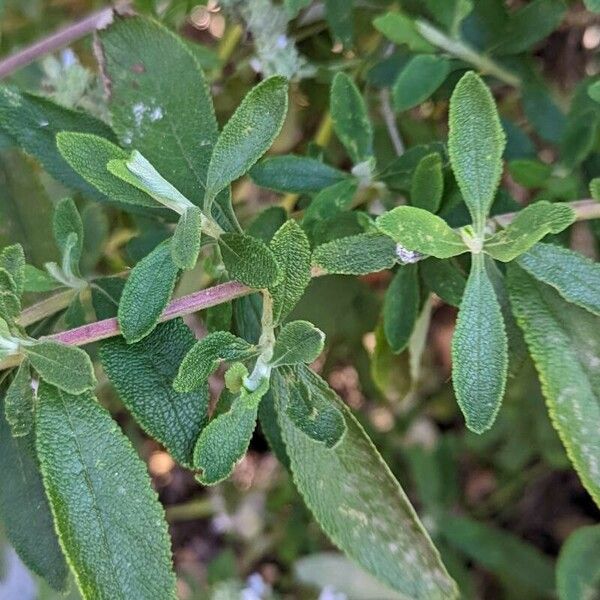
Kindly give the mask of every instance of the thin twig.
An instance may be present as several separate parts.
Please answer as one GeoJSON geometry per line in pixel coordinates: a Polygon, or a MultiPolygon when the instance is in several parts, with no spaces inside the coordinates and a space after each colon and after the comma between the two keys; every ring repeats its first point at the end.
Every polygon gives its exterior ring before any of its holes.
{"type": "Polygon", "coordinates": [[[404,152],[404,145],[398,129],[395,115],[390,102],[390,93],[388,88],[383,88],[380,93],[380,107],[382,116],[387,128],[389,136],[395,151],[398,156],[402,155],[404,152]]]}

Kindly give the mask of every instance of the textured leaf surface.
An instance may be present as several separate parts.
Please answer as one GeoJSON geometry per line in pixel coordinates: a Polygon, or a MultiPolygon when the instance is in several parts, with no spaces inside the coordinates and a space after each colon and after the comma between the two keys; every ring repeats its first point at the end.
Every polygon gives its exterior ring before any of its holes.
{"type": "Polygon", "coordinates": [[[274,323],[280,323],[294,307],[300,299],[309,283],[311,278],[310,267],[311,260],[310,245],[306,234],[294,220],[289,220],[278,229],[270,243],[270,248],[274,256],[281,275],[281,280],[269,290],[273,299],[273,315],[274,323]]]}
{"type": "Polygon", "coordinates": [[[182,214],[176,227],[173,238],[171,242],[171,250],[174,264],[180,269],[191,270],[195,266],[200,249],[201,239],[201,229],[203,217],[201,210],[197,207],[191,207],[182,214]]]}
{"type": "Polygon", "coordinates": [[[275,373],[273,384],[280,424],[290,459],[295,482],[309,507],[324,530],[339,547],[368,571],[398,591],[415,600],[448,600],[457,596],[457,590],[442,564],[439,556],[404,493],[362,428],[334,393],[335,402],[346,422],[347,431],[335,448],[331,449],[322,444],[312,440],[297,428],[281,409],[289,392],[289,382],[301,378],[312,387],[330,389],[321,379],[305,367],[287,370],[284,376],[275,373]]]}
{"type": "Polygon", "coordinates": [[[332,83],[330,101],[330,110],[335,132],[347,151],[354,164],[363,162],[373,155],[373,134],[372,125],[368,115],[366,105],[356,85],[349,76],[342,72],[338,72],[335,76],[332,83]]]}
{"type": "Polygon", "coordinates": [[[316,221],[323,220],[345,210],[349,209],[357,189],[358,183],[352,179],[348,179],[339,182],[322,190],[315,196],[306,210],[304,215],[303,224],[305,228],[316,221]]]}
{"type": "Polygon", "coordinates": [[[445,302],[453,306],[459,307],[466,283],[466,279],[459,269],[450,262],[452,261],[430,258],[421,262],[419,266],[419,270],[424,282],[430,290],[436,294],[445,302]]]}
{"type": "Polygon", "coordinates": [[[0,393],[0,469],[4,483],[0,487],[0,520],[8,538],[25,564],[33,571],[45,579],[54,589],[63,590],[66,586],[68,568],[59,545],[34,451],[32,436],[13,438],[4,414],[4,404],[0,393]]]}
{"type": "Polygon", "coordinates": [[[260,240],[248,235],[233,233],[225,233],[219,237],[218,242],[224,264],[231,278],[254,288],[268,288],[279,282],[281,274],[273,252],[260,240]]]}
{"type": "Polygon", "coordinates": [[[183,392],[193,390],[205,384],[209,376],[218,366],[221,361],[235,361],[244,360],[253,356],[257,353],[257,349],[251,344],[227,331],[216,331],[206,336],[194,344],[184,357],[173,384],[176,390],[183,392]]]}
{"type": "Polygon", "coordinates": [[[485,251],[497,260],[508,262],[525,252],[546,235],[551,233],[555,234],[564,230],[575,221],[575,213],[567,204],[552,204],[543,200],[528,206],[517,214],[515,218],[506,229],[496,234],[485,241],[485,251]]]}
{"type": "Polygon", "coordinates": [[[313,263],[331,274],[352,274],[357,275],[370,273],[392,268],[397,261],[396,244],[389,236],[378,233],[364,233],[337,239],[319,246],[315,250],[313,254],[313,263]]]}
{"type": "Polygon", "coordinates": [[[441,258],[448,258],[462,253],[468,250],[460,235],[449,227],[443,219],[423,209],[407,206],[399,206],[377,218],[376,223],[378,228],[407,250],[415,251],[441,258]]]}
{"type": "Polygon", "coordinates": [[[249,173],[254,182],[259,186],[282,192],[299,193],[317,192],[346,178],[347,174],[314,158],[294,155],[285,155],[265,159],[254,166],[249,173]]]}
{"type": "Polygon", "coordinates": [[[94,387],[96,383],[92,364],[86,352],[79,348],[62,344],[49,340],[45,340],[24,348],[26,355],[34,368],[43,380],[61,389],[74,394],[81,393],[94,387]]]}
{"type": "Polygon", "coordinates": [[[25,277],[25,258],[23,249],[20,244],[14,244],[4,248],[0,253],[0,269],[3,269],[10,274],[15,285],[15,293],[19,298],[24,291],[25,277]]]}
{"type": "Polygon", "coordinates": [[[173,262],[170,243],[163,243],[157,247],[133,268],[126,282],[118,309],[118,318],[122,333],[128,343],[132,343],[138,341],[150,333],[156,325],[160,316],[170,300],[178,273],[178,269],[173,262]]]}
{"type": "Polygon", "coordinates": [[[510,265],[508,279],[511,302],[518,323],[523,331],[528,348],[536,366],[551,418],[584,485],[597,504],[600,505],[600,468],[598,462],[600,451],[600,433],[594,424],[600,422],[600,330],[598,318],[585,310],[564,301],[553,288],[537,281],[526,272],[515,265],[510,265]]]}
{"type": "Polygon", "coordinates": [[[423,157],[419,162],[413,176],[410,193],[411,203],[415,207],[423,209],[433,213],[437,212],[441,203],[444,189],[444,185],[442,169],[442,161],[439,153],[434,152],[423,157]]]}
{"type": "Polygon", "coordinates": [[[39,405],[36,415],[36,444],[45,486],[63,549],[75,574],[79,588],[86,599],[127,600],[134,598],[165,600],[175,598],[175,578],[172,571],[170,546],[164,514],[143,464],[127,439],[107,412],[90,393],[74,396],[42,383],[39,392],[39,405]]]}
{"type": "Polygon", "coordinates": [[[210,200],[222,189],[247,172],[268,149],[280,132],[287,111],[288,95],[288,82],[283,76],[273,76],[260,83],[249,92],[223,129],[214,147],[208,170],[207,181],[207,196],[210,200]]]}
{"type": "Polygon", "coordinates": [[[453,384],[458,403],[465,417],[468,429],[480,434],[491,427],[499,410],[504,393],[508,362],[508,343],[501,309],[494,289],[485,269],[483,255],[474,255],[470,273],[461,303],[452,343],[453,384]]]}
{"type": "Polygon", "coordinates": [[[83,224],[79,213],[73,200],[69,198],[65,198],[58,203],[55,209],[53,223],[53,231],[55,239],[63,257],[68,257],[71,270],[74,274],[79,275],[79,263],[81,256],[83,245],[83,224]]]}
{"type": "Polygon", "coordinates": [[[276,366],[291,365],[299,363],[312,363],[319,355],[323,349],[325,334],[311,323],[303,320],[289,322],[282,328],[277,337],[275,345],[273,349],[273,356],[270,362],[272,366],[276,366]]]}
{"type": "Polygon", "coordinates": [[[450,70],[450,62],[443,57],[427,54],[415,56],[408,62],[394,83],[392,91],[394,106],[398,111],[404,111],[420,104],[429,98],[445,80],[450,70]]]}
{"type": "Polygon", "coordinates": [[[519,257],[518,264],[537,279],[555,288],[564,299],[600,316],[600,264],[596,263],[576,252],[552,244],[538,243],[525,254],[519,257]]]}
{"type": "Polygon", "coordinates": [[[13,436],[18,437],[27,435],[33,430],[34,424],[34,397],[31,382],[29,362],[25,359],[19,367],[6,393],[5,402],[6,419],[10,427],[11,432],[13,436]]]}
{"type": "Polygon", "coordinates": [[[579,528],[571,534],[562,547],[558,559],[556,573],[557,589],[560,600],[582,600],[594,598],[600,589],[600,525],[579,528]]]}
{"type": "Polygon", "coordinates": [[[450,101],[448,150],[453,171],[476,228],[483,228],[499,182],[502,170],[502,156],[505,145],[505,137],[491,92],[475,72],[467,72],[455,87],[450,101]]]}
{"type": "Polygon", "coordinates": [[[385,294],[383,313],[385,336],[392,351],[397,354],[403,351],[408,345],[418,317],[420,302],[420,292],[418,280],[417,265],[406,265],[398,268],[385,294]]]}

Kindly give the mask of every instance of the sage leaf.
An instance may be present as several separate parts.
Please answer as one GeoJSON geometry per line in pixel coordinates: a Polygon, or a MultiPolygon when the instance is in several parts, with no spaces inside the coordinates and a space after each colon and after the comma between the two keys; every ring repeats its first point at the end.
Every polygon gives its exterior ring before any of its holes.
{"type": "Polygon", "coordinates": [[[3,395],[0,391],[0,469],[6,483],[0,486],[0,521],[8,539],[22,560],[32,571],[45,579],[51,587],[59,591],[65,590],[69,570],[59,544],[33,445],[33,435],[14,438],[5,417],[3,395]]]}
{"type": "Polygon", "coordinates": [[[24,360],[19,366],[13,379],[6,392],[5,403],[6,419],[10,427],[11,432],[14,437],[20,437],[28,435],[32,432],[34,425],[34,397],[30,373],[29,360],[24,360]]]}
{"type": "Polygon", "coordinates": [[[600,578],[600,525],[579,527],[569,536],[561,548],[556,567],[556,580],[559,600],[583,600],[597,591],[600,578]]]}
{"type": "Polygon", "coordinates": [[[325,16],[333,38],[340,41],[344,47],[348,48],[352,45],[353,37],[353,4],[354,0],[346,1],[348,0],[325,0],[325,16]]]}
{"type": "Polygon", "coordinates": [[[555,289],[539,281],[513,263],[509,266],[508,283],[512,307],[538,372],[551,419],[583,484],[596,503],[600,507],[600,474],[597,467],[597,458],[600,451],[600,435],[597,428],[592,425],[600,420],[600,377],[597,367],[600,356],[600,328],[598,324],[598,317],[564,300],[555,289]]]}
{"type": "Polygon", "coordinates": [[[155,600],[175,599],[175,577],[172,571],[170,546],[164,513],[151,486],[145,467],[128,440],[110,416],[91,393],[74,396],[43,383],[39,390],[39,404],[36,414],[36,443],[44,484],[62,546],[84,597],[121,599],[144,598],[155,600]]]}
{"type": "Polygon", "coordinates": [[[249,92],[223,129],[214,146],[207,174],[206,196],[209,202],[225,187],[248,171],[269,148],[280,131],[287,111],[288,95],[288,82],[283,76],[273,76],[260,83],[249,92]]]}
{"type": "Polygon", "coordinates": [[[482,232],[502,173],[502,156],[505,145],[505,137],[492,94],[477,74],[471,71],[463,76],[454,89],[450,102],[448,150],[453,171],[465,202],[470,212],[477,232],[482,232]]]}
{"type": "Polygon", "coordinates": [[[280,281],[269,288],[273,301],[273,319],[275,324],[279,323],[290,313],[302,296],[311,279],[310,265],[311,261],[310,245],[307,236],[301,228],[295,221],[290,219],[283,224],[275,233],[269,246],[273,254],[281,276],[280,281]]]}
{"type": "Polygon", "coordinates": [[[412,180],[410,194],[411,204],[416,207],[435,213],[439,210],[443,195],[444,185],[441,156],[437,153],[432,153],[423,157],[419,162],[415,170],[412,180]]]}
{"type": "Polygon", "coordinates": [[[198,439],[194,453],[194,466],[203,472],[196,478],[205,485],[213,485],[227,478],[231,473],[237,462],[242,459],[248,448],[256,423],[259,402],[269,388],[269,381],[265,378],[258,389],[250,393],[243,388],[238,396],[234,398],[230,410],[215,417],[201,433],[198,439]]]}
{"type": "Polygon", "coordinates": [[[346,149],[350,157],[355,165],[364,162],[373,156],[373,131],[371,122],[367,112],[366,105],[356,85],[349,76],[342,72],[338,72],[332,81],[330,100],[330,110],[334,129],[338,137],[346,149]]]}
{"type": "Polygon", "coordinates": [[[22,349],[35,370],[43,380],[60,389],[73,394],[78,394],[91,389],[97,384],[91,361],[86,352],[79,348],[48,340],[43,340],[31,345],[24,346],[22,349]]]}
{"type": "Polygon", "coordinates": [[[118,311],[118,320],[123,335],[128,344],[138,341],[150,333],[155,327],[173,292],[178,273],[178,269],[173,262],[170,244],[166,242],[159,245],[149,254],[134,266],[126,282],[118,311]]]}
{"type": "Polygon", "coordinates": [[[24,290],[25,278],[25,258],[23,248],[20,244],[14,244],[4,248],[0,253],[0,269],[4,269],[11,277],[15,285],[14,293],[17,297],[21,296],[24,290]]]}
{"type": "Polygon", "coordinates": [[[28,292],[43,292],[52,291],[65,285],[52,277],[45,271],[43,271],[31,265],[25,265],[24,272],[24,276],[23,291],[28,292]]]}
{"type": "Polygon", "coordinates": [[[205,384],[209,376],[218,366],[221,361],[236,361],[248,359],[258,354],[257,348],[253,345],[227,331],[216,331],[206,336],[194,344],[184,357],[173,383],[175,390],[182,392],[190,392],[205,384]]]}
{"type": "Polygon", "coordinates": [[[292,365],[300,363],[311,363],[319,356],[323,349],[325,337],[325,334],[311,323],[307,321],[298,320],[288,323],[282,328],[277,337],[273,350],[273,355],[270,361],[271,367],[279,367],[285,365],[292,365]]]}
{"type": "Polygon", "coordinates": [[[446,29],[451,33],[458,31],[460,24],[471,12],[474,6],[473,0],[425,0],[425,3],[431,15],[446,29]]]}
{"type": "Polygon", "coordinates": [[[484,250],[495,259],[504,262],[509,262],[524,253],[537,242],[550,233],[557,234],[571,225],[575,220],[575,214],[572,208],[565,204],[552,204],[545,201],[541,201],[530,205],[518,212],[514,220],[509,224],[507,228],[497,233],[485,241],[484,250]]]}
{"type": "Polygon", "coordinates": [[[407,206],[399,206],[380,216],[376,220],[377,227],[405,249],[410,251],[414,251],[440,258],[448,258],[469,251],[459,234],[449,227],[443,219],[423,209],[407,206]]]}
{"type": "Polygon", "coordinates": [[[128,153],[108,140],[97,135],[73,132],[61,132],[56,137],[56,144],[63,158],[73,170],[103,196],[113,201],[148,208],[157,208],[156,202],[146,194],[108,171],[107,166],[110,161],[127,159],[128,153]]]}
{"type": "Polygon", "coordinates": [[[504,392],[507,374],[508,360],[508,343],[500,305],[486,270],[482,254],[473,255],[471,270],[460,306],[457,323],[452,342],[452,371],[453,385],[458,403],[465,417],[467,427],[476,433],[482,433],[491,427],[499,410],[504,392]]]}
{"type": "Polygon", "coordinates": [[[430,258],[419,263],[419,272],[426,286],[446,303],[458,307],[460,304],[466,284],[466,279],[460,270],[449,260],[442,260],[434,258],[430,258]]]}
{"type": "Polygon", "coordinates": [[[577,305],[596,315],[600,315],[600,264],[594,262],[578,253],[556,245],[543,243],[537,243],[529,251],[518,258],[518,264],[530,274],[540,281],[553,287],[566,301],[577,305]]]}
{"type": "Polygon", "coordinates": [[[404,111],[419,105],[430,97],[443,83],[450,71],[450,62],[445,58],[429,54],[419,54],[410,59],[395,81],[392,90],[392,96],[395,109],[399,111],[404,111]]]}
{"type": "Polygon", "coordinates": [[[281,275],[274,254],[262,241],[247,235],[235,233],[226,233],[219,236],[218,243],[224,265],[231,278],[251,287],[258,288],[267,288],[279,283],[281,275]]]}
{"type": "Polygon", "coordinates": [[[266,243],[270,243],[274,235],[287,220],[287,212],[281,206],[272,206],[260,212],[254,220],[250,224],[246,230],[246,233],[261,240],[266,243]]]}
{"type": "Polygon", "coordinates": [[[21,304],[19,299],[13,292],[0,287],[0,316],[8,322],[13,324],[18,318],[21,311],[21,304]]]}
{"type": "Polygon", "coordinates": [[[347,174],[314,158],[294,155],[285,155],[267,158],[256,164],[250,169],[249,174],[253,181],[259,186],[286,193],[308,193],[317,192],[347,178],[347,174]]]}
{"type": "Polygon", "coordinates": [[[277,420],[277,414],[275,410],[273,394],[270,388],[259,404],[258,417],[261,429],[272,451],[282,465],[289,469],[290,464],[282,437],[281,429],[277,420]]]}
{"type": "Polygon", "coordinates": [[[331,540],[361,566],[394,589],[416,600],[447,600],[458,597],[455,584],[448,575],[435,548],[400,486],[360,425],[336,395],[329,391],[346,423],[346,432],[335,448],[329,448],[324,444],[312,440],[296,427],[283,408],[289,395],[289,378],[302,379],[315,395],[329,389],[328,385],[305,366],[286,369],[288,375],[284,377],[284,370],[276,371],[273,376],[275,403],[295,482],[307,505],[331,540]]]}
{"type": "Polygon", "coordinates": [[[198,207],[193,206],[185,211],[181,216],[175,230],[173,238],[171,242],[171,249],[173,261],[176,267],[186,270],[190,270],[194,268],[200,251],[201,237],[201,230],[203,219],[203,215],[201,211],[198,207]]]}
{"type": "Polygon", "coordinates": [[[437,49],[424,39],[418,31],[413,20],[404,14],[399,12],[389,12],[374,19],[373,23],[374,27],[386,37],[396,44],[401,45],[406,44],[411,51],[415,52],[431,53],[437,49]]]}
{"type": "Polygon", "coordinates": [[[71,198],[65,198],[56,205],[53,222],[53,231],[55,239],[63,257],[63,262],[64,266],[69,268],[74,275],[80,276],[79,263],[83,247],[83,224],[79,213],[75,204],[71,198]]]}
{"type": "Polygon", "coordinates": [[[384,330],[387,342],[394,353],[398,354],[407,348],[418,317],[420,305],[420,292],[417,265],[408,265],[399,267],[386,291],[383,309],[384,330]]]}
{"type": "Polygon", "coordinates": [[[397,260],[396,249],[396,244],[389,236],[376,232],[372,232],[340,238],[318,246],[313,253],[312,262],[317,266],[323,269],[330,274],[351,274],[358,275],[371,273],[388,269],[393,267],[397,260]]]}
{"type": "Polygon", "coordinates": [[[309,228],[314,222],[321,221],[334,216],[343,211],[351,208],[351,204],[357,190],[358,184],[356,180],[352,179],[346,179],[321,190],[313,199],[305,212],[302,224],[305,229],[309,228]]]}

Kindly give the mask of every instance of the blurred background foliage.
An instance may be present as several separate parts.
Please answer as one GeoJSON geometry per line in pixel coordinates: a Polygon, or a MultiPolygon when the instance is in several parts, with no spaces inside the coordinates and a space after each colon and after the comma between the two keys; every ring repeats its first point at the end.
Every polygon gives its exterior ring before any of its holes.
{"type": "MultiPolygon", "coordinates": [[[[590,599],[600,597],[600,535],[597,528],[599,512],[582,487],[549,420],[534,369],[530,363],[514,365],[502,411],[493,429],[480,437],[466,431],[451,389],[449,346],[456,309],[434,296],[406,352],[396,355],[387,347],[379,316],[390,273],[358,278],[337,276],[314,279],[293,317],[309,319],[327,334],[327,351],[317,367],[360,419],[417,508],[465,598],[506,599],[552,598],[556,595],[555,566],[562,547],[570,550],[560,563],[576,563],[591,587],[590,599]]],[[[406,170],[395,172],[395,192],[406,193],[418,157],[411,159],[411,148],[445,139],[448,98],[464,63],[454,59],[449,77],[423,102],[394,114],[389,89],[414,54],[408,47],[396,47],[371,26],[372,19],[397,4],[383,1],[233,0],[203,4],[196,0],[138,0],[127,8],[152,15],[184,35],[198,56],[211,82],[218,119],[223,124],[257,77],[281,72],[293,80],[288,120],[271,153],[293,152],[326,157],[329,164],[348,169],[348,160],[332,134],[327,111],[331,76],[341,68],[354,75],[364,90],[375,124],[377,164],[386,166],[405,148],[406,170]],[[399,131],[389,128],[390,111],[399,131]]],[[[278,463],[258,431],[248,454],[229,481],[205,490],[134,424],[105,378],[100,378],[99,397],[109,407],[146,461],[170,524],[181,599],[298,598],[374,600],[395,598],[335,551],[306,511],[284,467],[278,463]]],[[[600,171],[600,111],[584,93],[599,73],[600,19],[578,1],[561,4],[511,31],[505,13],[536,2],[488,0],[448,0],[445,6],[462,4],[468,16],[454,25],[474,47],[491,50],[497,60],[522,78],[523,86],[495,85],[494,90],[508,138],[504,190],[493,207],[498,214],[533,199],[572,200],[586,197],[586,182],[600,171]]],[[[50,233],[52,206],[68,192],[0,131],[0,245],[22,242],[29,260],[38,266],[57,257],[50,233]]],[[[85,271],[108,275],[132,265],[167,235],[168,226],[77,197],[86,229],[85,271]]],[[[14,73],[9,80],[29,90],[106,119],[105,96],[93,53],[93,37],[89,36],[14,73]]],[[[0,0],[0,53],[5,56],[107,5],[89,0],[0,0]]],[[[285,209],[302,209],[307,199],[279,195],[257,188],[247,177],[234,186],[234,205],[242,223],[257,235],[266,236],[283,220],[285,209]]],[[[0,599],[56,598],[52,592],[26,571],[10,547],[4,545],[0,553],[0,599]]],[[[178,295],[220,280],[209,255],[181,280],[178,295]]],[[[573,229],[571,246],[597,259],[599,227],[581,223],[573,229]]],[[[444,2],[407,0],[400,5],[412,15],[444,21],[444,2]]],[[[199,334],[231,319],[227,307],[191,317],[189,323],[199,334]]],[[[453,201],[451,184],[440,213],[450,222],[460,223],[465,209],[453,201]]],[[[232,315],[250,328],[253,298],[237,302],[232,315]]],[[[356,230],[356,218],[349,213],[336,216],[335,235],[356,230]]],[[[67,326],[86,316],[66,314],[43,328],[67,326]]]]}

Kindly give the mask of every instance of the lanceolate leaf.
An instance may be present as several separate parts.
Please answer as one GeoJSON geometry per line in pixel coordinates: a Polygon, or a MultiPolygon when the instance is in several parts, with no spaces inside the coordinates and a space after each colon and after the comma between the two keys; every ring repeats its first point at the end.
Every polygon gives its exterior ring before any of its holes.
{"type": "Polygon", "coordinates": [[[303,224],[304,228],[311,225],[316,221],[323,220],[350,208],[353,199],[358,187],[356,180],[352,179],[347,179],[334,184],[320,191],[314,198],[306,210],[304,215],[303,224]]]}
{"type": "Polygon", "coordinates": [[[163,511],[152,488],[144,466],[131,445],[107,412],[90,393],[74,396],[42,383],[39,392],[39,405],[36,415],[36,444],[45,487],[63,549],[75,574],[78,585],[84,597],[95,598],[166,600],[175,598],[175,578],[172,571],[170,545],[163,511]]]}
{"type": "Polygon", "coordinates": [[[300,363],[312,363],[319,355],[323,349],[325,334],[311,323],[306,321],[292,321],[284,326],[278,334],[275,345],[273,349],[273,356],[270,362],[272,366],[277,367],[285,365],[292,365],[300,363]]]}
{"type": "Polygon", "coordinates": [[[281,275],[281,280],[269,290],[273,299],[273,318],[275,324],[280,323],[294,307],[302,296],[311,279],[310,268],[311,259],[309,242],[305,233],[295,221],[290,219],[283,224],[274,235],[270,243],[270,248],[274,256],[281,275]]]}
{"type": "Polygon", "coordinates": [[[282,192],[301,193],[317,192],[346,178],[347,174],[314,158],[292,155],[269,157],[255,165],[249,172],[250,176],[257,185],[282,192]]]}
{"type": "Polygon", "coordinates": [[[448,150],[453,170],[462,194],[471,214],[476,230],[482,230],[496,191],[502,171],[502,156],[505,145],[505,137],[491,92],[475,72],[469,72],[464,75],[455,88],[450,101],[448,150]]]}
{"type": "Polygon", "coordinates": [[[25,346],[23,349],[31,364],[43,380],[69,393],[78,394],[93,388],[96,383],[92,364],[86,352],[74,346],[70,346],[49,340],[43,340],[31,345],[25,346]]]}
{"type": "Polygon", "coordinates": [[[509,224],[507,228],[485,241],[485,251],[497,260],[508,262],[527,251],[532,246],[546,235],[550,233],[559,233],[572,224],[575,220],[575,213],[567,204],[552,204],[543,200],[527,207],[518,213],[514,220],[509,224]]]}
{"type": "Polygon", "coordinates": [[[178,269],[173,262],[170,243],[162,243],[136,265],[127,279],[119,306],[118,315],[119,322],[123,335],[129,344],[138,341],[150,333],[156,325],[160,316],[170,300],[178,273],[178,269]]]}
{"type": "Polygon", "coordinates": [[[393,85],[393,95],[394,107],[399,111],[405,111],[427,100],[445,80],[450,70],[450,62],[445,58],[429,54],[415,55],[403,69],[393,85]]]}
{"type": "Polygon", "coordinates": [[[600,264],[592,261],[578,253],[552,244],[538,243],[526,253],[519,257],[518,264],[537,279],[555,288],[564,299],[600,316],[600,264]]]}
{"type": "Polygon", "coordinates": [[[483,255],[473,255],[471,270],[464,293],[452,342],[453,384],[458,403],[465,417],[468,428],[477,433],[482,433],[491,427],[499,410],[504,393],[508,362],[508,344],[501,309],[493,287],[484,266],[483,255]]]}
{"type": "Polygon", "coordinates": [[[571,534],[563,545],[559,555],[556,572],[557,589],[560,600],[583,600],[592,596],[597,592],[600,581],[600,525],[580,527],[571,534]]]}
{"type": "Polygon", "coordinates": [[[392,351],[397,354],[403,351],[408,345],[418,316],[420,304],[420,292],[418,280],[417,265],[405,265],[399,267],[386,291],[383,310],[384,328],[385,336],[392,351]]]}
{"type": "Polygon", "coordinates": [[[397,261],[396,244],[389,236],[376,232],[355,235],[337,239],[319,246],[314,251],[312,260],[314,264],[320,267],[330,274],[366,274],[392,268],[397,261]]]}
{"type": "Polygon", "coordinates": [[[198,207],[192,206],[185,211],[181,216],[175,230],[173,238],[171,242],[171,249],[174,264],[179,268],[189,270],[195,266],[200,249],[201,239],[201,229],[203,217],[201,210],[198,207]]]}
{"type": "Polygon", "coordinates": [[[4,415],[3,392],[0,391],[0,469],[4,485],[0,485],[0,522],[10,542],[14,547],[23,561],[31,570],[45,579],[55,590],[64,590],[67,580],[68,568],[59,545],[33,446],[33,433],[27,437],[14,438],[4,415]]]}
{"type": "Polygon", "coordinates": [[[70,260],[70,269],[75,275],[79,275],[79,263],[83,246],[83,226],[82,221],[76,206],[72,199],[65,198],[56,205],[53,222],[53,231],[55,239],[63,257],[67,256],[70,260]],[[72,242],[74,236],[75,243],[72,242]]]}
{"type": "Polygon", "coordinates": [[[274,392],[279,421],[291,463],[294,480],[307,504],[324,530],[344,552],[371,573],[398,591],[415,600],[447,600],[458,597],[455,585],[446,572],[437,552],[404,493],[362,428],[339,399],[329,391],[346,422],[347,431],[335,448],[331,449],[324,444],[312,440],[295,425],[282,409],[289,394],[290,386],[300,379],[316,394],[329,387],[305,366],[276,372],[273,377],[274,392]]]}
{"type": "Polygon", "coordinates": [[[524,270],[515,265],[510,265],[508,279],[511,301],[517,321],[522,330],[538,372],[552,421],[584,485],[600,507],[600,473],[597,462],[600,451],[600,432],[593,424],[600,421],[600,372],[597,367],[600,362],[600,329],[598,317],[564,300],[553,288],[537,281],[524,270]]]}
{"type": "Polygon", "coordinates": [[[416,27],[414,21],[402,13],[396,12],[389,12],[376,18],[373,22],[376,29],[393,42],[398,45],[405,44],[414,52],[434,52],[435,48],[421,36],[416,27]]]}
{"type": "Polygon", "coordinates": [[[223,129],[214,147],[208,169],[206,197],[210,203],[217,193],[249,170],[268,149],[280,131],[287,111],[288,83],[284,77],[274,76],[262,82],[249,92],[223,129]]]}
{"type": "Polygon", "coordinates": [[[34,396],[31,381],[30,368],[28,360],[24,360],[19,367],[6,393],[5,400],[6,419],[10,427],[12,435],[16,437],[20,437],[30,434],[33,429],[34,423],[34,396]]]}
{"type": "Polygon", "coordinates": [[[348,152],[354,164],[363,162],[373,155],[373,134],[372,125],[368,115],[366,105],[357,87],[350,77],[342,72],[338,72],[334,78],[331,89],[330,108],[334,128],[338,137],[348,152]]]}
{"type": "Polygon", "coordinates": [[[10,274],[16,286],[15,293],[19,298],[24,291],[25,277],[25,258],[22,246],[18,244],[5,247],[0,254],[0,269],[3,269],[10,274]]]}
{"type": "Polygon", "coordinates": [[[434,152],[423,157],[419,162],[413,176],[410,193],[411,203],[414,206],[428,211],[433,213],[437,212],[440,206],[443,194],[444,186],[442,167],[442,161],[439,153],[434,152]]]}
{"type": "Polygon", "coordinates": [[[393,209],[377,218],[376,225],[381,231],[389,236],[406,250],[415,251],[441,258],[448,258],[466,252],[468,249],[458,233],[451,229],[443,219],[425,210],[415,207],[401,206],[393,209]]]}

